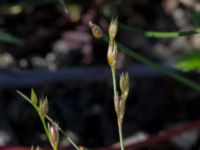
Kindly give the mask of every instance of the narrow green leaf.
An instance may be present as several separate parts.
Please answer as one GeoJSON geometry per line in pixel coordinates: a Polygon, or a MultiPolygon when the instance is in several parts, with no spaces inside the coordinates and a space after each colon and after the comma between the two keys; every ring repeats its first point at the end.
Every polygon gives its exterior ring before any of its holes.
{"type": "Polygon", "coordinates": [[[9,43],[16,44],[20,42],[20,39],[14,36],[13,35],[6,32],[2,30],[0,30],[0,42],[9,43]]]}
{"type": "Polygon", "coordinates": [[[17,89],[17,93],[21,96],[28,102],[33,106],[37,113],[38,111],[39,113],[39,107],[37,105],[33,105],[33,104],[30,98],[28,97],[24,94],[18,90],[17,89]]]}
{"type": "MultiPolygon", "coordinates": [[[[172,78],[188,86],[189,87],[190,87],[197,91],[200,91],[200,85],[197,83],[188,78],[185,77],[173,71],[162,66],[157,63],[156,63],[149,59],[131,50],[118,42],[117,44],[119,49],[125,54],[132,58],[134,58],[134,59],[143,63],[153,68],[158,70],[166,75],[167,75],[172,78]]],[[[103,40],[108,43],[109,41],[109,40],[108,36],[104,35],[103,36],[103,40]]]]}
{"type": "Polygon", "coordinates": [[[24,94],[18,90],[16,92],[27,101],[31,104],[32,104],[31,99],[30,99],[24,94]]]}
{"type": "Polygon", "coordinates": [[[175,66],[177,66],[175,67],[183,71],[200,71],[200,51],[196,51],[194,52],[182,55],[178,60],[175,66]]]}
{"type": "Polygon", "coordinates": [[[195,34],[199,34],[200,32],[200,28],[196,28],[192,30],[183,31],[179,32],[166,32],[152,31],[148,31],[139,29],[132,27],[129,26],[121,23],[119,23],[119,27],[122,29],[132,32],[135,34],[141,35],[148,38],[174,38],[182,36],[186,36],[195,34]]]}
{"type": "Polygon", "coordinates": [[[33,88],[31,90],[31,100],[33,105],[36,106],[38,102],[38,98],[33,88]]]}

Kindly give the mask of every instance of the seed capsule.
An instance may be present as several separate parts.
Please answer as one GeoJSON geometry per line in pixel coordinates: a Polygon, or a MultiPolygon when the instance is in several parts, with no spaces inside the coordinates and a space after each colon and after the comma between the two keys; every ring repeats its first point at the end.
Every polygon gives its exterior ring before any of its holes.
{"type": "Polygon", "coordinates": [[[116,36],[118,29],[118,19],[117,18],[113,18],[111,21],[109,28],[109,36],[111,40],[114,40],[116,36]]]}
{"type": "Polygon", "coordinates": [[[100,27],[92,22],[93,21],[89,21],[89,26],[91,29],[93,36],[98,39],[102,37],[102,31],[100,27]]]}
{"type": "Polygon", "coordinates": [[[123,101],[122,97],[117,94],[117,95],[114,99],[115,110],[117,115],[118,123],[121,124],[122,124],[125,111],[125,101],[123,101]]]}
{"type": "Polygon", "coordinates": [[[51,142],[51,143],[53,147],[57,145],[58,145],[59,139],[59,137],[58,126],[56,125],[57,126],[48,124],[49,135],[51,142]]]}
{"type": "Polygon", "coordinates": [[[109,44],[107,55],[107,59],[109,64],[111,68],[115,69],[116,67],[117,52],[117,45],[115,41],[110,41],[109,44]]]}
{"type": "Polygon", "coordinates": [[[48,100],[46,96],[44,100],[40,100],[40,107],[39,105],[40,110],[40,114],[44,117],[47,115],[49,107],[48,104],[48,100]]]}
{"type": "Polygon", "coordinates": [[[122,73],[120,77],[120,87],[122,95],[123,100],[126,101],[129,91],[129,77],[128,73],[124,73],[126,74],[122,73]]]}

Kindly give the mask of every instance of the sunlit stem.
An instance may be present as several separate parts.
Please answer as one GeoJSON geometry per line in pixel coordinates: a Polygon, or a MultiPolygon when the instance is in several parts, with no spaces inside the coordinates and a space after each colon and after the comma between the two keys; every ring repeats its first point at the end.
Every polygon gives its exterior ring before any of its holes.
{"type": "Polygon", "coordinates": [[[121,150],[124,150],[124,146],[123,137],[122,124],[123,123],[119,124],[121,123],[118,123],[118,130],[119,134],[120,144],[121,150]]]}

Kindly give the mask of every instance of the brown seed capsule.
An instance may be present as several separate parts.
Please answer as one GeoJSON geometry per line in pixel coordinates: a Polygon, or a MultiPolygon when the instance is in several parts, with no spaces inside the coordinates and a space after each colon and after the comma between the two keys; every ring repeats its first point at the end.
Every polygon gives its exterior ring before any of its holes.
{"type": "Polygon", "coordinates": [[[120,125],[123,121],[123,119],[125,111],[125,101],[123,101],[122,97],[117,94],[117,95],[114,99],[115,110],[117,115],[118,122],[120,125]]]}
{"type": "Polygon", "coordinates": [[[89,21],[89,26],[91,29],[93,36],[98,39],[102,37],[102,31],[100,27],[92,22],[93,21],[89,21]]]}

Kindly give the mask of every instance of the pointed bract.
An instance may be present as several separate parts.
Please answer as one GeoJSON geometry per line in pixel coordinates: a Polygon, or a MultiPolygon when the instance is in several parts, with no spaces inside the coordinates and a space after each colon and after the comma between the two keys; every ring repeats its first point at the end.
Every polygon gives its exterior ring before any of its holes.
{"type": "Polygon", "coordinates": [[[38,100],[38,98],[33,88],[31,90],[31,101],[34,106],[37,106],[38,100]]]}

